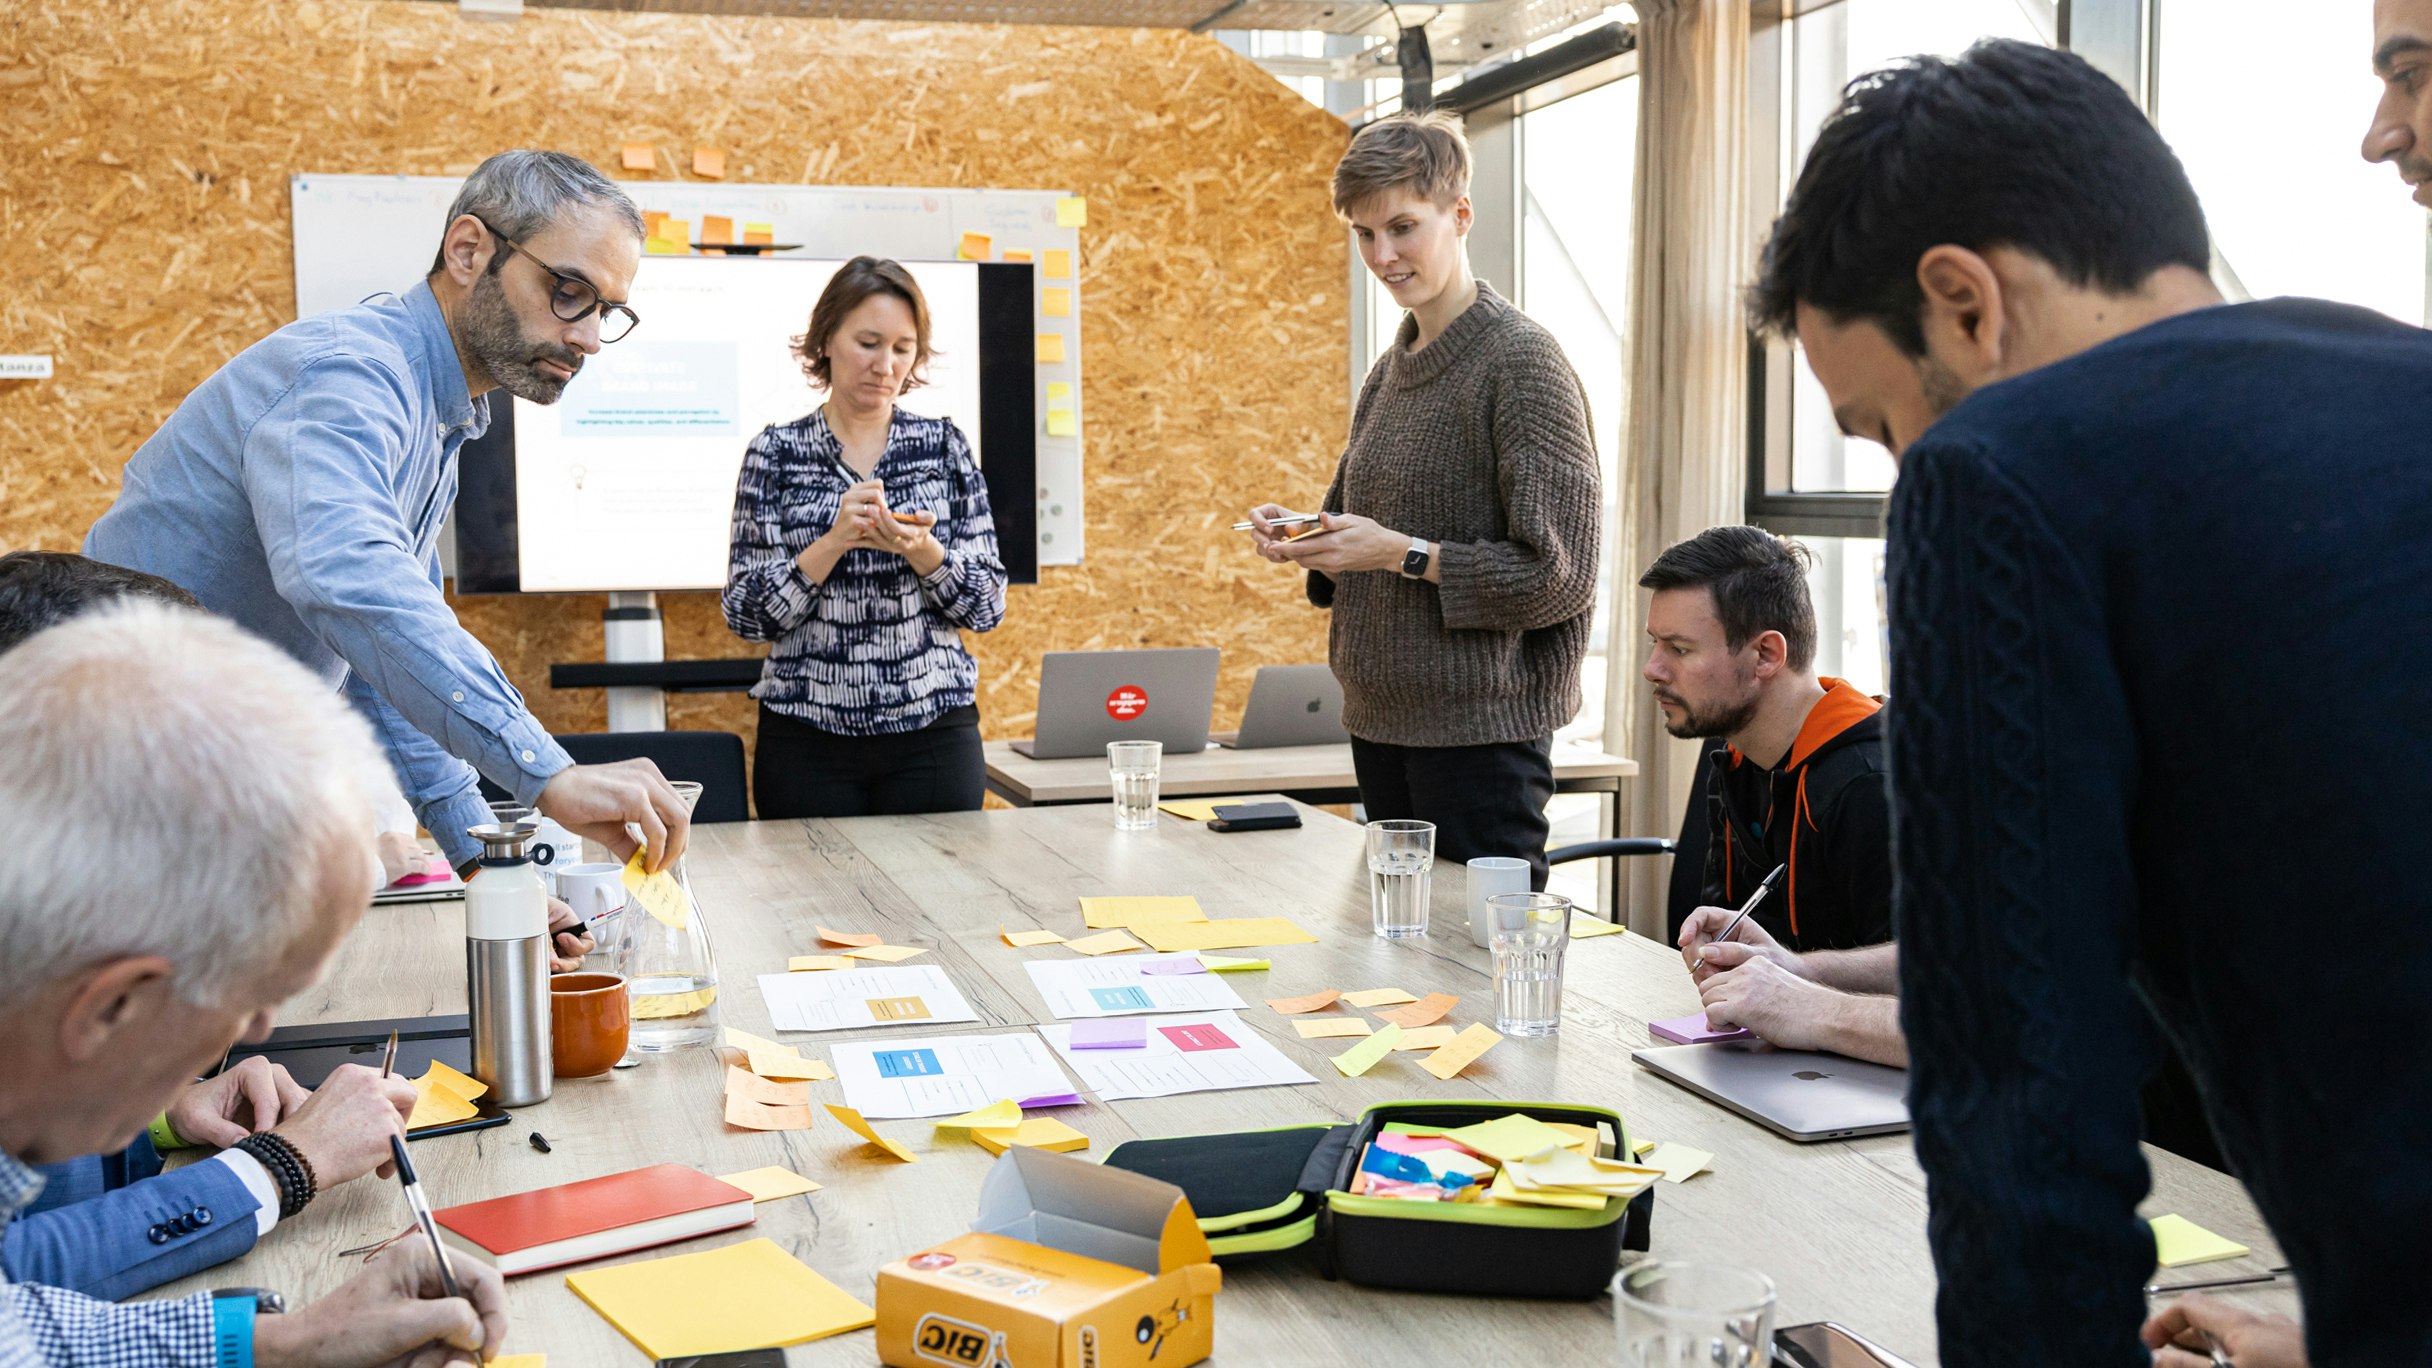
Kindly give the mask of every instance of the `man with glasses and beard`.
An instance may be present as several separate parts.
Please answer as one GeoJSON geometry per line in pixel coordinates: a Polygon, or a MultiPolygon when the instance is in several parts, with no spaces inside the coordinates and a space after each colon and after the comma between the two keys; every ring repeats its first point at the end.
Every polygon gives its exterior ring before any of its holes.
{"type": "Polygon", "coordinates": [[[688,829],[685,803],[650,761],[577,766],[533,716],[486,649],[460,626],[442,594],[435,539],[457,488],[459,448],[487,428],[491,390],[554,404],[590,354],[627,334],[638,320],[624,303],[639,263],[645,226],[631,199],[587,163],[562,153],[518,149],[489,158],[463,184],[427,278],[407,291],[298,321],[245,350],[192,392],[126,465],[121,495],[86,536],[88,557],[156,574],[283,648],[342,690],[371,719],[418,818],[460,868],[480,853],[466,828],[491,821],[475,770],[572,830],[629,855],[628,821],[639,826],[655,869],[681,853],[688,829]]]}

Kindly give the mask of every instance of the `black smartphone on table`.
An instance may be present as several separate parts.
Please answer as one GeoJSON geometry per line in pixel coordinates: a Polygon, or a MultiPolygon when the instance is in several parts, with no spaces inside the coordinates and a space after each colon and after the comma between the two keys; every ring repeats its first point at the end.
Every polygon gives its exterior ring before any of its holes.
{"type": "Polygon", "coordinates": [[[1914,1368],[1911,1364],[1834,1322],[1815,1322],[1777,1329],[1774,1338],[1774,1364],[1779,1368],[1914,1368]]]}

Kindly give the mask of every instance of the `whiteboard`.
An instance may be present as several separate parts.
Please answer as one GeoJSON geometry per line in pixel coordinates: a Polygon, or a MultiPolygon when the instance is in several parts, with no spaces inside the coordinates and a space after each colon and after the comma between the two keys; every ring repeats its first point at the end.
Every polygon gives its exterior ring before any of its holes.
{"type": "MultiPolygon", "coordinates": [[[[1035,367],[1038,558],[1040,565],[1079,565],[1083,555],[1083,390],[1080,342],[1081,293],[1077,279],[1048,279],[1049,252],[1062,252],[1078,274],[1078,228],[1059,226],[1057,208],[1067,191],[835,187],[628,181],[620,184],[642,208],[696,225],[710,215],[730,218],[739,233],[745,223],[771,225],[775,242],[795,248],[777,255],[833,259],[868,253],[907,261],[956,259],[970,233],[989,238],[989,259],[1002,260],[1008,251],[1031,253],[1037,309],[1051,289],[1065,292],[1066,316],[1035,318],[1043,349],[1049,336],[1060,339],[1063,361],[1035,367]],[[1075,422],[1070,436],[1049,435],[1050,410],[1068,410],[1075,422]]],[[[302,174],[290,178],[299,317],[351,305],[377,293],[401,293],[428,273],[461,180],[447,177],[302,174]]]]}

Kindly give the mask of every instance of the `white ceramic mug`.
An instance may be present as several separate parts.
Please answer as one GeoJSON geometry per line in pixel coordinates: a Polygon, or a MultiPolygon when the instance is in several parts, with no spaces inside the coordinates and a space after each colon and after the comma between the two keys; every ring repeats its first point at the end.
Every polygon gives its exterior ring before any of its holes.
{"type": "Polygon", "coordinates": [[[612,863],[562,865],[555,871],[559,897],[570,905],[587,927],[599,919],[623,907],[627,900],[627,891],[622,881],[623,866],[612,863]]]}
{"type": "Polygon", "coordinates": [[[1473,858],[1467,862],[1467,896],[1469,931],[1474,944],[1484,949],[1491,946],[1491,922],[1488,915],[1487,898],[1506,893],[1526,893],[1531,891],[1531,867],[1527,860],[1516,857],[1490,857],[1473,858]]]}

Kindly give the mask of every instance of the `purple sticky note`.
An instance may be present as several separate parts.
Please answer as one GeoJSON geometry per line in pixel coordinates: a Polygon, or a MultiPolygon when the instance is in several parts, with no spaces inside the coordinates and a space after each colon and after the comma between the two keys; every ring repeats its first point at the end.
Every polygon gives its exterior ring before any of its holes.
{"type": "Polygon", "coordinates": [[[1147,975],[1173,976],[1203,974],[1208,972],[1205,965],[1193,955],[1142,963],[1140,972],[1147,975]]]}
{"type": "Polygon", "coordinates": [[[1115,1049],[1146,1048],[1146,1022],[1136,1018],[1108,1018],[1076,1021],[1071,1028],[1070,1047],[1076,1049],[1115,1049]]]}
{"type": "Polygon", "coordinates": [[[1647,1027],[1652,1035],[1682,1044],[1694,1044],[1755,1038],[1754,1033],[1744,1028],[1736,1028],[1724,1031],[1714,1029],[1703,1013],[1669,1020],[1649,1022],[1647,1027]]]}
{"type": "Polygon", "coordinates": [[[1081,1105],[1083,1099],[1076,1093],[1061,1093],[1021,1099],[1018,1105],[1026,1110],[1037,1108],[1072,1106],[1081,1105]]]}

